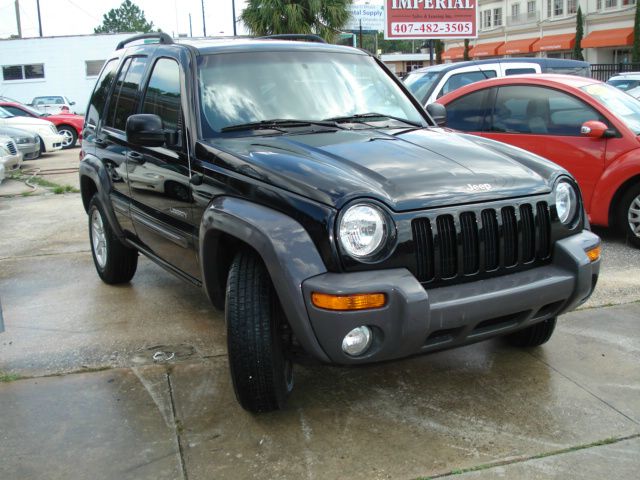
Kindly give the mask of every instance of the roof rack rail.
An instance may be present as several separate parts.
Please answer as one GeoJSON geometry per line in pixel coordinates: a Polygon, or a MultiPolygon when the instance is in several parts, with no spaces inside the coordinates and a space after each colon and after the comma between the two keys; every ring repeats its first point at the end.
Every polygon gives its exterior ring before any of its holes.
{"type": "Polygon", "coordinates": [[[318,35],[312,34],[274,34],[272,35],[257,37],[260,39],[288,40],[291,41],[304,41],[318,43],[327,43],[323,38],[318,35]]]}
{"type": "Polygon", "coordinates": [[[118,43],[116,50],[120,50],[127,44],[137,40],[148,39],[159,39],[158,43],[163,44],[174,44],[173,39],[167,34],[163,32],[152,32],[133,36],[126,39],[118,43]]]}

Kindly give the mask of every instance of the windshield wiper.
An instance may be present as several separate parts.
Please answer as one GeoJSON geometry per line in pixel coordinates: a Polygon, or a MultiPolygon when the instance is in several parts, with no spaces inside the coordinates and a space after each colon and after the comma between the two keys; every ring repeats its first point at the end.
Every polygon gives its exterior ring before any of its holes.
{"type": "Polygon", "coordinates": [[[402,118],[380,113],[371,112],[369,113],[364,113],[347,116],[334,117],[325,119],[323,121],[343,122],[356,121],[364,119],[381,118],[391,119],[397,121],[420,128],[424,126],[417,122],[416,122],[402,118]]]}
{"type": "Polygon", "coordinates": [[[271,129],[276,130],[281,132],[285,132],[284,128],[292,128],[310,126],[319,126],[343,129],[343,127],[339,126],[336,122],[330,121],[299,120],[293,119],[272,119],[270,120],[264,120],[257,122],[251,122],[243,124],[234,125],[222,128],[221,132],[241,131],[246,130],[271,129]]]}

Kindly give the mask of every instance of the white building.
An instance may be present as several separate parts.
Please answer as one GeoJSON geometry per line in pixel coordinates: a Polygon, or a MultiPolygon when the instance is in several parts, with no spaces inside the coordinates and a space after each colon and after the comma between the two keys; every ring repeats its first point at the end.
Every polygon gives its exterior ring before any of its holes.
{"type": "MultiPolygon", "coordinates": [[[[627,63],[631,61],[631,48],[633,40],[633,29],[636,0],[478,0],[478,20],[479,34],[477,40],[471,40],[470,56],[474,59],[510,56],[542,56],[558,58],[571,58],[576,32],[576,13],[579,4],[583,13],[584,25],[584,36],[581,44],[585,60],[598,64],[627,63]]],[[[464,47],[462,41],[446,41],[443,59],[447,61],[462,60],[464,47]]]]}
{"type": "Polygon", "coordinates": [[[130,33],[118,34],[92,35],[0,40],[0,96],[5,96],[29,104],[35,96],[62,95],[76,102],[75,109],[76,113],[84,113],[97,77],[104,62],[114,50],[120,41],[133,35],[130,33]]]}

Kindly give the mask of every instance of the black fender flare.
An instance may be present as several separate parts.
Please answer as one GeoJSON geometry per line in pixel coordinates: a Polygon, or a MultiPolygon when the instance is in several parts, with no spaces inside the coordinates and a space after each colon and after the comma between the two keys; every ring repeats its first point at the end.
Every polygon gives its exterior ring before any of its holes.
{"type": "Polygon", "coordinates": [[[297,339],[305,351],[321,361],[330,362],[328,357],[318,342],[307,313],[302,290],[302,282],[308,278],[327,272],[326,267],[308,233],[297,221],[278,211],[239,198],[222,196],[213,200],[203,214],[200,230],[200,254],[203,284],[207,294],[214,304],[224,297],[223,285],[216,271],[215,261],[218,257],[221,237],[225,234],[238,239],[253,248],[261,257],[270,275],[284,312],[297,339]]]}
{"type": "Polygon", "coordinates": [[[101,202],[110,225],[115,234],[121,241],[125,242],[125,236],[116,218],[113,205],[110,198],[111,184],[111,179],[109,173],[100,160],[93,155],[87,154],[80,163],[79,168],[80,186],[83,203],[86,212],[88,207],[91,197],[85,189],[86,185],[83,181],[83,177],[90,179],[96,187],[96,194],[101,202]]]}

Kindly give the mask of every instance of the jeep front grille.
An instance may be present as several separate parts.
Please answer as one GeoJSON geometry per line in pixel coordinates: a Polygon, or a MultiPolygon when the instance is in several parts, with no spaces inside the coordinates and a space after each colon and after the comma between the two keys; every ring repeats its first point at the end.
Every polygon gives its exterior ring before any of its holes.
{"type": "Polygon", "coordinates": [[[518,207],[508,206],[497,209],[489,208],[464,211],[455,215],[445,214],[432,217],[419,217],[412,220],[412,227],[416,258],[416,272],[418,280],[423,283],[427,283],[472,277],[483,274],[506,272],[516,267],[536,265],[550,258],[550,220],[547,202],[530,203],[525,203],[518,207]]]}

